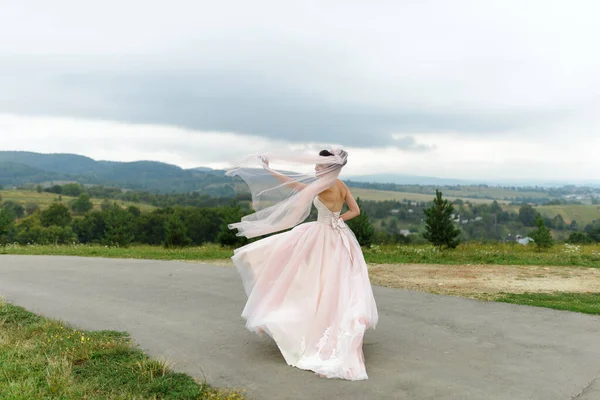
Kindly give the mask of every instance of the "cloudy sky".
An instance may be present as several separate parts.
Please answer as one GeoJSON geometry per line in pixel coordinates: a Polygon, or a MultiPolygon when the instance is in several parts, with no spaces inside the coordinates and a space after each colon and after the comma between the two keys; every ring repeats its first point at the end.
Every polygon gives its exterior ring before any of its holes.
{"type": "Polygon", "coordinates": [[[0,150],[80,153],[97,159],[124,160],[153,159],[186,167],[207,166],[220,168],[248,153],[293,146],[307,147],[342,146],[351,154],[346,174],[394,173],[472,179],[600,180],[600,53],[598,49],[600,3],[594,0],[421,0],[369,1],[337,0],[171,1],[111,0],[85,2],[78,0],[0,0],[0,150]]]}

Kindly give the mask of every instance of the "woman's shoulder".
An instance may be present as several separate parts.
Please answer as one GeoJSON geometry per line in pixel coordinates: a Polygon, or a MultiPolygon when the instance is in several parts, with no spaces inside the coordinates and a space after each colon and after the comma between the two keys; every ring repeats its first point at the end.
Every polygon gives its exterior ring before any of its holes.
{"type": "Polygon", "coordinates": [[[336,182],[336,184],[339,189],[344,196],[348,191],[349,190],[345,183],[342,181],[338,179],[336,182]]]}

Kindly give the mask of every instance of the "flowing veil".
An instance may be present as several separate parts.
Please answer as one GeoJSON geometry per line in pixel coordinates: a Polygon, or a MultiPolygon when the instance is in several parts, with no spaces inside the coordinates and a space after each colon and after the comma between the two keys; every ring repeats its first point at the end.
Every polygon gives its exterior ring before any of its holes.
{"type": "Polygon", "coordinates": [[[313,200],[318,194],[334,185],[343,167],[347,161],[347,152],[340,149],[330,150],[331,156],[323,156],[304,153],[300,154],[281,151],[253,155],[246,158],[236,166],[226,172],[226,176],[238,176],[248,185],[252,198],[252,207],[256,213],[243,217],[240,222],[228,225],[230,229],[238,229],[237,235],[251,238],[291,228],[305,220],[309,215],[313,200]],[[298,173],[280,169],[274,170],[270,164],[279,162],[289,167],[314,168],[313,172],[298,173]]]}

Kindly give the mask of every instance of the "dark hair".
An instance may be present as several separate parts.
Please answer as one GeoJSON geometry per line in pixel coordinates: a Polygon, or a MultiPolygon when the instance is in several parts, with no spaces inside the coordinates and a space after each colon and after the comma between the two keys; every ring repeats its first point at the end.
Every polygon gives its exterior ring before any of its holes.
{"type": "Polygon", "coordinates": [[[319,155],[322,156],[333,156],[334,154],[327,150],[323,150],[321,151],[320,151],[319,155]]]}

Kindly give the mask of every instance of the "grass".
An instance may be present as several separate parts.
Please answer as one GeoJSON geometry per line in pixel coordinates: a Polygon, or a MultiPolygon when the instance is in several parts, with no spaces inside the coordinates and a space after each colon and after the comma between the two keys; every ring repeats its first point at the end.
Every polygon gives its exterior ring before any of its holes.
{"type": "Polygon", "coordinates": [[[367,262],[384,264],[391,263],[458,264],[521,265],[556,266],[576,266],[600,268],[600,245],[575,246],[567,245],[557,245],[548,251],[537,252],[534,246],[523,246],[513,243],[496,243],[492,244],[464,243],[454,250],[448,251],[440,251],[429,245],[383,246],[374,246],[364,251],[367,262]]]}
{"type": "MultiPolygon", "coordinates": [[[[28,203],[37,203],[42,210],[48,207],[54,202],[58,202],[58,194],[43,192],[39,193],[35,191],[21,190],[5,190],[0,191],[0,195],[3,201],[15,201],[24,206],[28,203]]],[[[130,202],[123,202],[119,200],[108,199],[111,203],[115,202],[124,207],[135,206],[139,208],[143,211],[150,211],[156,208],[156,207],[147,204],[130,202]]],[[[100,210],[100,206],[104,199],[92,198],[90,200],[94,205],[94,209],[100,210]]],[[[71,201],[76,199],[76,197],[66,196],[62,195],[62,203],[67,204],[71,201]]]]}
{"type": "Polygon", "coordinates": [[[161,260],[220,260],[227,259],[233,255],[233,250],[217,245],[206,245],[198,247],[188,247],[177,249],[168,249],[159,246],[141,245],[137,245],[129,247],[121,247],[94,245],[84,245],[80,244],[66,245],[29,245],[25,246],[8,244],[10,245],[0,246],[0,254],[44,255],[116,258],[150,259],[161,260]]]}
{"type": "Polygon", "coordinates": [[[207,384],[195,382],[190,376],[172,371],[168,362],[152,359],[136,348],[126,333],[110,331],[87,331],[75,329],[60,322],[31,313],[20,307],[0,301],[0,399],[60,399],[64,400],[97,399],[204,399],[225,400],[244,399],[238,391],[220,391],[207,384]]]}
{"type": "MultiPolygon", "coordinates": [[[[351,188],[352,194],[355,198],[359,196],[361,200],[378,201],[401,201],[405,200],[423,202],[429,202],[433,200],[436,194],[426,194],[402,192],[357,188],[351,188]]],[[[450,196],[444,191],[443,193],[445,198],[451,201],[458,199],[467,200],[474,204],[491,203],[495,200],[491,199],[482,199],[468,198],[464,196],[450,196]]],[[[498,200],[499,203],[507,203],[505,200],[498,200]]]]}
{"type": "Polygon", "coordinates": [[[600,293],[534,293],[512,294],[500,294],[493,300],[501,302],[541,307],[591,314],[596,315],[600,315],[600,293]]]}
{"type": "MultiPolygon", "coordinates": [[[[569,245],[557,245],[548,251],[537,252],[533,246],[497,243],[492,244],[466,243],[451,251],[440,251],[429,245],[373,246],[364,250],[366,262],[374,264],[397,264],[404,263],[427,264],[462,264],[519,265],[576,266],[600,268],[600,245],[573,246],[569,245]]],[[[125,248],[91,245],[25,245],[10,245],[0,246],[0,254],[45,255],[122,258],[172,260],[211,261],[229,259],[233,254],[233,249],[211,244],[198,247],[190,247],[178,249],[167,249],[158,246],[138,245],[125,248]]]]}
{"type": "Polygon", "coordinates": [[[488,187],[468,186],[464,186],[459,190],[455,190],[447,189],[443,190],[444,194],[449,194],[447,195],[463,198],[476,197],[485,198],[491,198],[499,200],[513,200],[517,198],[536,198],[541,199],[546,198],[550,199],[554,197],[548,195],[548,193],[531,191],[517,191],[502,187],[488,187]]]}
{"type": "Polygon", "coordinates": [[[600,219],[600,205],[552,205],[550,206],[542,206],[536,207],[536,210],[544,216],[552,218],[557,215],[561,215],[565,222],[569,224],[575,219],[581,228],[597,219],[600,219]]]}

